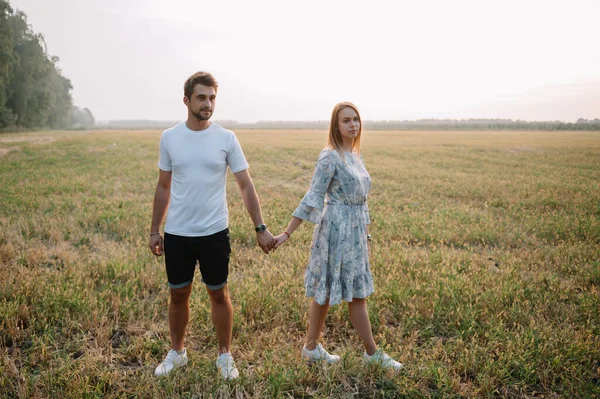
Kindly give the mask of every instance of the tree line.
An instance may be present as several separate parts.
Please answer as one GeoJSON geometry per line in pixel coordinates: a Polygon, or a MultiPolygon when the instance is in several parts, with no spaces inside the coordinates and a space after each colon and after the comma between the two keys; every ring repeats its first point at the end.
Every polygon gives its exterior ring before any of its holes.
{"type": "Polygon", "coordinates": [[[600,131],[600,119],[587,120],[580,118],[576,123],[558,121],[528,121],[505,119],[463,119],[459,120],[447,119],[426,119],[411,121],[365,121],[364,126],[370,129],[417,130],[530,130],[553,131],[578,131],[582,130],[593,131],[600,131]]]}
{"type": "MultiPolygon", "coordinates": [[[[363,121],[363,128],[371,130],[532,130],[555,131],[575,131],[579,130],[600,131],[600,119],[587,120],[580,118],[576,123],[558,121],[528,121],[505,119],[431,119],[409,120],[387,120],[381,121],[367,120],[363,121]]],[[[241,129],[245,128],[252,129],[327,129],[329,124],[327,120],[317,121],[261,121],[254,123],[240,123],[229,120],[220,122],[224,127],[241,129]]]]}
{"type": "Polygon", "coordinates": [[[8,0],[0,0],[0,130],[8,131],[12,130],[49,128],[58,129],[85,128],[96,123],[89,108],[80,109],[74,106],[71,94],[73,87],[69,79],[64,76],[58,65],[59,58],[48,54],[43,35],[35,32],[29,24],[25,13],[13,10],[8,0]]]}
{"type": "MultiPolygon", "coordinates": [[[[381,121],[367,120],[363,121],[363,128],[370,130],[528,130],[551,131],[600,131],[600,119],[587,120],[580,118],[576,123],[557,121],[527,121],[504,119],[474,119],[462,120],[440,119],[405,120],[391,120],[381,121]]],[[[261,121],[248,123],[231,120],[216,120],[217,123],[226,128],[233,129],[271,129],[292,130],[296,129],[311,130],[327,130],[330,122],[326,120],[314,121],[261,121]]],[[[182,121],[152,120],[112,120],[107,122],[101,122],[94,127],[98,129],[166,129],[182,121]]]]}

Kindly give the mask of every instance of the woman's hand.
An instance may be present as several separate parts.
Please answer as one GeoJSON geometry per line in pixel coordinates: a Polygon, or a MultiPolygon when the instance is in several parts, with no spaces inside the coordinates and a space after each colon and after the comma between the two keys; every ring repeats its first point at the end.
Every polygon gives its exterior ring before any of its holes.
{"type": "Polygon", "coordinates": [[[275,237],[274,236],[275,241],[275,245],[273,249],[276,249],[286,241],[289,239],[289,234],[285,232],[275,237]]]}

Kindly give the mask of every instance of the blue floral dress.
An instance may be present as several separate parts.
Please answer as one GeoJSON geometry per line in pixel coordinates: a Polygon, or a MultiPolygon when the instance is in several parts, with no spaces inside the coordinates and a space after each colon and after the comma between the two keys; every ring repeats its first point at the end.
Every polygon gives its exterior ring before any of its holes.
{"type": "Polygon", "coordinates": [[[307,297],[314,297],[317,303],[323,305],[329,297],[329,304],[338,304],[343,300],[351,302],[353,298],[365,298],[374,292],[373,280],[370,269],[366,227],[370,220],[367,203],[367,197],[371,184],[371,178],[365,167],[362,157],[350,152],[345,152],[343,159],[337,150],[325,149],[321,153],[316,164],[310,188],[293,214],[297,218],[316,224],[313,236],[310,258],[305,274],[304,283],[307,297]]]}

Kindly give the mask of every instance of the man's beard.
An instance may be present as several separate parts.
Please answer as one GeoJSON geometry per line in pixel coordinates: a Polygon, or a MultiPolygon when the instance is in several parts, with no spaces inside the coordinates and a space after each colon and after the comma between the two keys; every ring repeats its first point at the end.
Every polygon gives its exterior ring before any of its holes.
{"type": "Polygon", "coordinates": [[[209,120],[212,116],[212,111],[208,110],[204,109],[206,110],[200,110],[200,112],[193,112],[192,110],[192,114],[200,121],[202,121],[209,120]],[[207,116],[202,115],[202,114],[203,111],[208,111],[211,113],[207,116]]]}

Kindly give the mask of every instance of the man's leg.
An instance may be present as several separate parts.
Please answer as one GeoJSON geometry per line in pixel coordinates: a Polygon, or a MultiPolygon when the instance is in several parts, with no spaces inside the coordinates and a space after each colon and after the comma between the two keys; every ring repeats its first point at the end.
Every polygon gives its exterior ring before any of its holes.
{"type": "Polygon", "coordinates": [[[155,375],[162,376],[170,374],[174,369],[185,366],[189,361],[184,346],[184,340],[186,328],[189,321],[190,313],[189,301],[192,290],[192,283],[194,275],[196,260],[189,249],[189,238],[172,235],[165,233],[164,243],[165,263],[170,289],[170,297],[168,309],[169,327],[172,348],[167,354],[166,358],[156,368],[155,375]]]}
{"type": "Polygon", "coordinates": [[[172,349],[178,351],[182,351],[184,347],[184,340],[185,332],[190,316],[190,310],[189,301],[192,290],[192,283],[182,288],[171,288],[170,291],[169,316],[169,325],[172,349]]]}
{"type": "Polygon", "coordinates": [[[211,299],[211,309],[213,325],[215,326],[219,349],[218,347],[219,354],[230,352],[230,347],[232,338],[233,316],[233,309],[227,286],[227,284],[221,288],[214,290],[207,287],[207,291],[211,299]]]}

